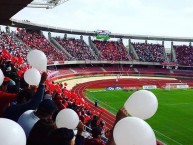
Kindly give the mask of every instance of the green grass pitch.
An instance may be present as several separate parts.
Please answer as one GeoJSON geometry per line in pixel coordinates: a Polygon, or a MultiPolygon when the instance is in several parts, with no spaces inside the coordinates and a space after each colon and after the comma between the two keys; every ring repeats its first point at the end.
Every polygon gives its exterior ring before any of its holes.
{"type": "MultiPolygon", "coordinates": [[[[193,145],[193,91],[192,89],[184,90],[167,90],[155,89],[157,90],[152,90],[152,91],[156,96],[158,100],[158,109],[155,115],[151,118],[147,120],[146,120],[150,125],[153,129],[156,135],[157,139],[163,142],[168,145],[193,145]]],[[[124,105],[124,103],[128,98],[134,91],[121,91],[123,90],[115,91],[107,91],[103,89],[96,89],[92,90],[87,90],[86,92],[86,96],[91,100],[98,100],[100,106],[105,108],[114,114],[118,111],[118,109],[124,105]]]]}

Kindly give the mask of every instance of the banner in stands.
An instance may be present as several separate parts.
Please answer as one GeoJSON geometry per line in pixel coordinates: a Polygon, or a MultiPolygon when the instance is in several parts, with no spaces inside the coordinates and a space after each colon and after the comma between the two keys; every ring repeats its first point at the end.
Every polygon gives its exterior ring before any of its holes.
{"type": "Polygon", "coordinates": [[[132,87],[125,87],[122,89],[127,91],[130,90],[139,90],[140,88],[141,87],[136,87],[130,86],[132,87]]]}
{"type": "Polygon", "coordinates": [[[184,89],[189,88],[189,85],[177,85],[176,88],[180,89],[184,89]]]}
{"type": "Polygon", "coordinates": [[[123,90],[123,87],[118,86],[115,86],[111,87],[106,87],[106,90],[123,90]]]}
{"type": "Polygon", "coordinates": [[[148,89],[146,90],[151,89],[157,89],[157,86],[155,85],[145,85],[144,84],[143,89],[148,89]]]}
{"type": "Polygon", "coordinates": [[[98,39],[109,40],[110,38],[109,34],[110,36],[110,32],[107,30],[98,30],[94,32],[96,33],[96,39],[98,39]]]}

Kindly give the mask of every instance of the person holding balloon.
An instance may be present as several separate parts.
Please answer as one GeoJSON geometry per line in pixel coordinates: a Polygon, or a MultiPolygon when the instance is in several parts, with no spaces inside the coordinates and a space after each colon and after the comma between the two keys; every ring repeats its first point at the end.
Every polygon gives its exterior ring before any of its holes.
{"type": "Polygon", "coordinates": [[[156,145],[156,138],[152,128],[150,126],[145,120],[150,118],[156,113],[158,106],[158,102],[156,96],[151,92],[147,90],[140,90],[135,92],[134,92],[128,99],[125,103],[123,108],[120,109],[116,116],[116,119],[115,124],[113,128],[113,132],[110,137],[106,145],[156,145]],[[130,114],[129,118],[128,114],[130,114]]]}
{"type": "Polygon", "coordinates": [[[4,117],[12,120],[17,122],[19,118],[25,111],[30,110],[36,110],[43,98],[44,94],[45,86],[45,82],[47,78],[47,73],[45,72],[43,72],[41,78],[40,82],[39,80],[39,85],[37,90],[35,94],[30,101],[26,102],[20,102],[19,104],[13,105],[7,108],[4,113],[4,117]]]}
{"type": "MultiPolygon", "coordinates": [[[[29,110],[25,112],[19,117],[18,121],[17,121],[24,130],[26,135],[27,138],[31,132],[31,130],[38,120],[43,119],[47,120],[52,119],[52,117],[53,113],[57,110],[57,106],[56,106],[55,102],[49,99],[46,99],[42,101],[38,107],[37,110],[29,110]]],[[[39,132],[41,131],[40,129],[39,132]]]]}

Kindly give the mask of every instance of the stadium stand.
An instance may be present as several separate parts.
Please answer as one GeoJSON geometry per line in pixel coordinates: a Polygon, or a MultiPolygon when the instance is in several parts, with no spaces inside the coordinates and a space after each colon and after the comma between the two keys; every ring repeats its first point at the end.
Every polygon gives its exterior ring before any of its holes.
{"type": "Polygon", "coordinates": [[[164,52],[164,46],[163,46],[159,44],[155,44],[141,43],[132,43],[133,47],[134,47],[136,52],[139,57],[139,61],[146,62],[163,62],[165,61],[164,52]]]}
{"type": "Polygon", "coordinates": [[[62,52],[58,50],[39,32],[29,31],[25,31],[27,30],[24,29],[20,30],[17,34],[18,38],[19,38],[25,43],[33,49],[37,49],[42,51],[46,54],[48,61],[62,61],[67,60],[69,59],[67,55],[62,52]]]}
{"type": "Polygon", "coordinates": [[[130,73],[134,72],[134,69],[132,67],[120,66],[107,66],[103,67],[105,71],[110,72],[132,72],[130,73]]]}
{"type": "Polygon", "coordinates": [[[64,39],[66,38],[61,39],[60,37],[56,37],[55,39],[63,48],[67,50],[68,54],[69,52],[73,58],[71,59],[80,60],[95,60],[95,58],[91,51],[91,49],[83,40],[71,38],[68,38],[64,39]]]}
{"type": "Polygon", "coordinates": [[[92,72],[102,72],[102,71],[101,67],[78,67],[74,68],[71,68],[78,73],[84,73],[89,72],[87,73],[92,72]]]}
{"type": "Polygon", "coordinates": [[[177,63],[181,65],[188,66],[192,66],[193,64],[193,56],[192,58],[193,54],[193,48],[192,46],[182,45],[176,45],[172,47],[174,48],[176,55],[177,63]]]}
{"type": "Polygon", "coordinates": [[[93,41],[92,41],[96,46],[98,49],[98,51],[100,51],[102,56],[101,60],[119,61],[128,61],[129,59],[128,53],[122,42],[114,41],[103,41],[95,40],[93,41]]]}
{"type": "MultiPolygon", "coordinates": [[[[28,53],[30,50],[30,48],[28,47],[16,38],[15,37],[10,35],[10,34],[5,32],[1,32],[0,37],[0,49],[2,50],[4,49],[8,51],[12,56],[17,57],[22,57],[26,62],[26,57],[28,53]]],[[[11,59],[11,57],[8,58],[11,59]]],[[[16,57],[15,59],[17,59],[16,57]]]]}
{"type": "Polygon", "coordinates": [[[171,72],[167,69],[157,68],[147,68],[140,67],[136,69],[139,71],[138,72],[142,73],[143,74],[162,74],[169,75],[170,73],[171,72]]]}

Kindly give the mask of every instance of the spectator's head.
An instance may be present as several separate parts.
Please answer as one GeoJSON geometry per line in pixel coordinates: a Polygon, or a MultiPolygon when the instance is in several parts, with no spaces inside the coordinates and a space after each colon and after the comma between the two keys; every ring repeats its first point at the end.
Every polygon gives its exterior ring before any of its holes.
{"type": "Polygon", "coordinates": [[[17,97],[17,103],[20,104],[28,102],[30,99],[31,101],[32,96],[33,98],[34,92],[28,89],[25,89],[21,91],[20,92],[17,97]]]}
{"type": "Polygon", "coordinates": [[[73,130],[65,128],[60,128],[56,129],[50,133],[48,137],[49,143],[48,145],[74,145],[74,134],[73,130]]]}
{"type": "Polygon", "coordinates": [[[10,81],[10,78],[9,77],[5,77],[3,82],[0,88],[1,88],[2,91],[7,91],[7,87],[10,81]]]}
{"type": "Polygon", "coordinates": [[[92,134],[93,138],[99,138],[100,140],[102,133],[102,129],[98,127],[94,127],[92,130],[92,134]]]}
{"type": "Polygon", "coordinates": [[[43,145],[47,145],[47,137],[51,131],[55,130],[56,128],[55,122],[54,124],[53,121],[48,119],[39,119],[41,120],[37,121],[30,132],[28,139],[27,137],[27,141],[28,143],[26,144],[33,145],[37,145],[41,144],[43,145]]]}
{"type": "Polygon", "coordinates": [[[96,116],[95,114],[93,117],[93,120],[97,120],[98,118],[97,114],[96,116]]]}
{"type": "Polygon", "coordinates": [[[99,125],[102,127],[106,124],[105,123],[104,121],[100,121],[99,125]]]}
{"type": "Polygon", "coordinates": [[[26,81],[25,82],[24,77],[21,77],[20,83],[20,87],[23,88],[28,88],[29,86],[28,82],[27,84],[26,81]]]}
{"type": "Polygon", "coordinates": [[[39,118],[44,119],[52,119],[52,116],[57,109],[57,107],[54,101],[53,101],[49,99],[46,99],[42,101],[38,107],[37,112],[36,110],[36,114],[39,118]]]}

